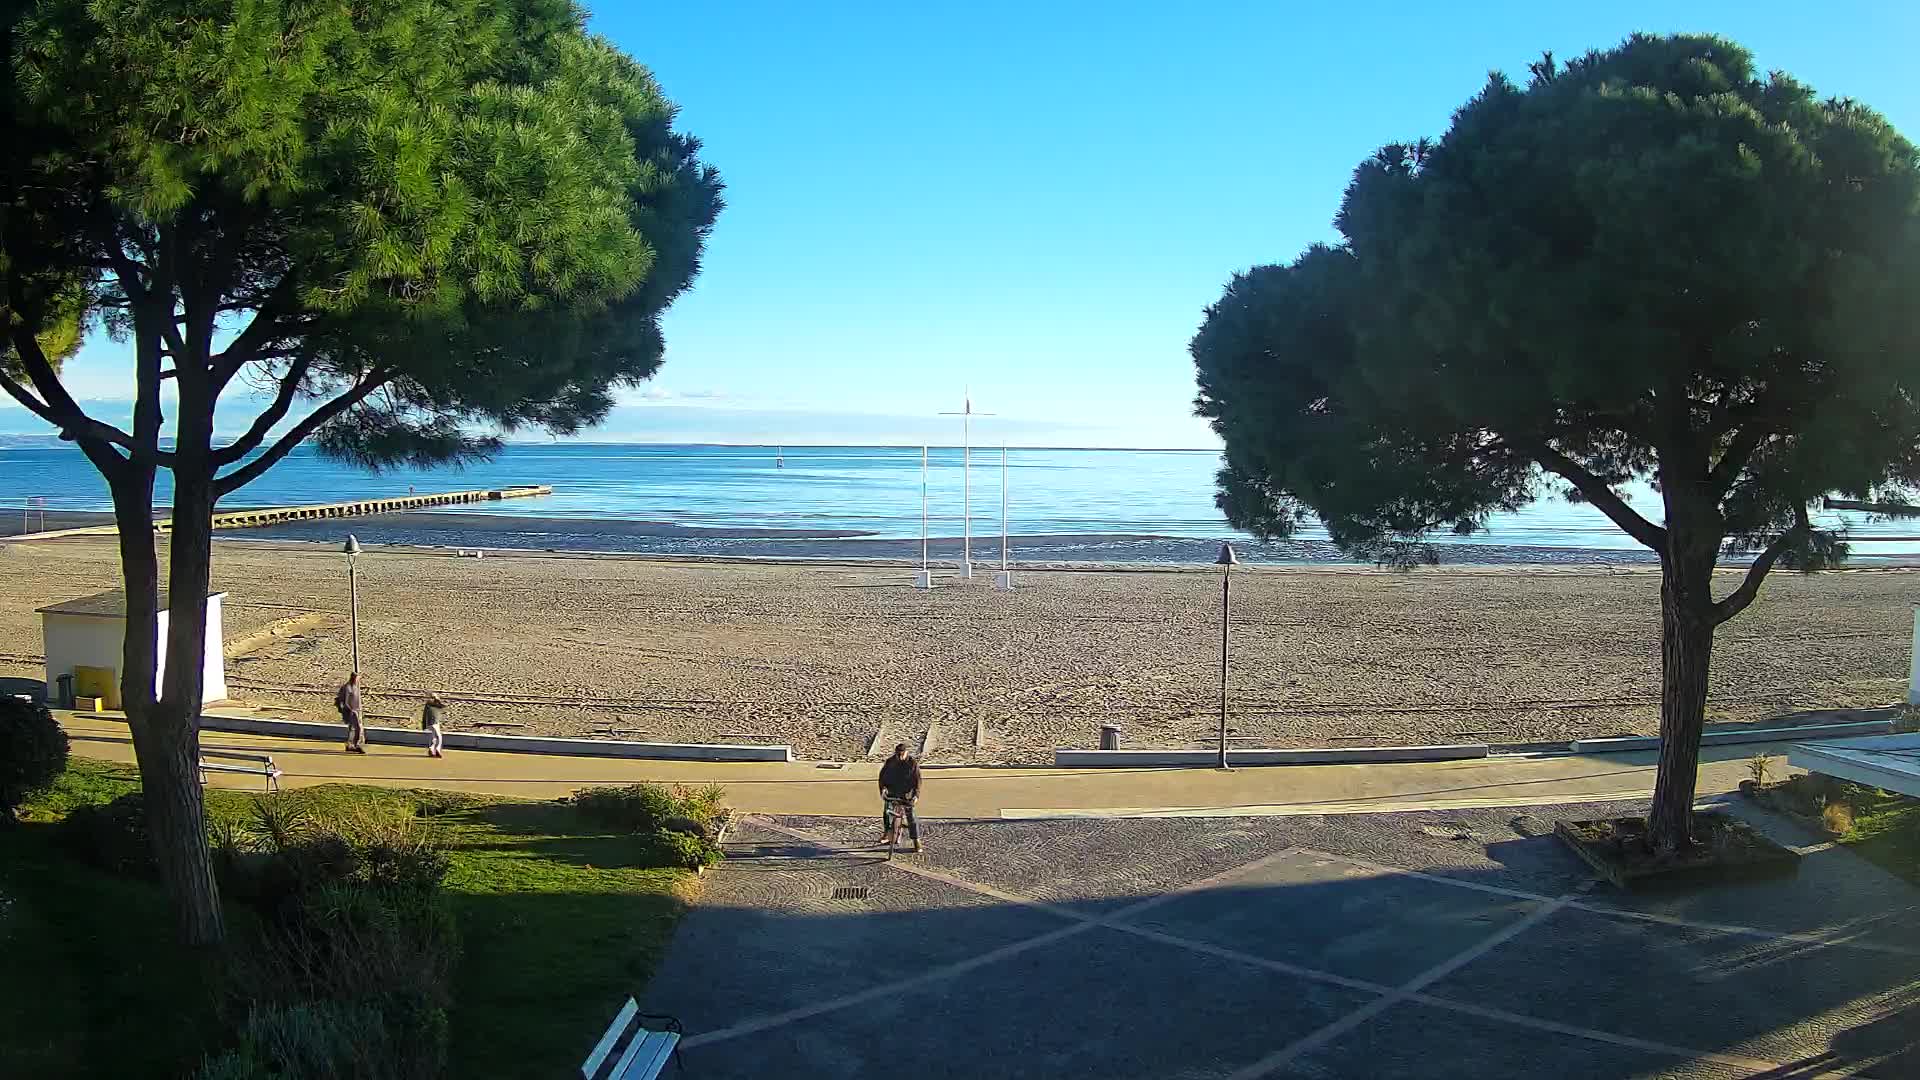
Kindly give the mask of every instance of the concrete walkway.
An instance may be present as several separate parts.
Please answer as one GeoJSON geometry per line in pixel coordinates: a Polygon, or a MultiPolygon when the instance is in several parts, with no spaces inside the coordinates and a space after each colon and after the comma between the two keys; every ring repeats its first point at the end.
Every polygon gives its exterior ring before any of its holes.
{"type": "MultiPolygon", "coordinates": [[[[1245,768],[1229,771],[1183,768],[1095,769],[931,766],[926,771],[922,813],[931,818],[1139,817],[1259,817],[1501,807],[1646,797],[1653,787],[1657,754],[1638,752],[1606,755],[1519,756],[1433,763],[1245,768]]],[[[436,760],[413,748],[374,745],[365,755],[349,754],[337,742],[210,732],[202,733],[203,748],[272,754],[288,787],[339,782],[454,790],[531,798],[554,798],[588,786],[649,781],[726,785],[729,803],[744,812],[785,815],[870,816],[875,812],[877,763],[708,763],[458,751],[436,760]]],[[[57,711],[78,755],[131,763],[134,754],[125,722],[57,711]]],[[[1702,796],[1731,791],[1747,776],[1745,761],[1760,751],[1784,755],[1786,746],[1745,746],[1704,749],[1698,790],[1702,796]]],[[[212,773],[211,782],[222,787],[260,788],[260,778],[212,773]]]]}

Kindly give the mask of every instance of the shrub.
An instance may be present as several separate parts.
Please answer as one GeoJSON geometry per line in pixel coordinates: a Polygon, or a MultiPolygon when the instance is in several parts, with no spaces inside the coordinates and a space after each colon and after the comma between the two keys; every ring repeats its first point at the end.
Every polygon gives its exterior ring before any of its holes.
{"type": "Polygon", "coordinates": [[[651,861],[659,865],[695,869],[718,864],[724,857],[719,845],[703,833],[664,830],[650,834],[646,838],[652,852],[651,861]]]}
{"type": "Polygon", "coordinates": [[[1753,780],[1756,784],[1764,787],[1769,781],[1772,770],[1770,758],[1765,754],[1758,754],[1748,760],[1747,765],[1748,770],[1753,780]]]}
{"type": "Polygon", "coordinates": [[[656,830],[666,818],[683,815],[683,805],[669,788],[661,784],[640,783],[626,786],[588,788],[574,796],[575,805],[589,818],[612,828],[634,832],[650,832],[656,830]]]}
{"type": "Polygon", "coordinates": [[[1854,825],[1854,816],[1851,808],[1847,803],[1834,801],[1826,804],[1821,812],[1822,823],[1828,832],[1837,837],[1843,837],[1852,832],[1854,825]]]}
{"type": "Polygon", "coordinates": [[[381,1008],[372,1004],[325,1001],[254,1007],[250,1012],[236,1048],[204,1064],[196,1080],[315,1080],[353,1077],[371,1080],[421,1080],[439,1076],[444,1067],[444,1048],[438,1061],[422,1049],[436,1044],[430,1034],[406,1027],[403,1017],[390,1016],[381,1008]]]}
{"type": "Polygon", "coordinates": [[[47,790],[66,767],[69,751],[68,738],[44,705],[10,696],[0,697],[0,823],[13,821],[15,808],[31,797],[47,790]]]}
{"type": "Polygon", "coordinates": [[[133,791],[104,804],[85,804],[74,808],[59,824],[58,835],[61,841],[77,859],[113,874],[148,876],[156,872],[150,844],[142,792],[133,791]]]}
{"type": "Polygon", "coordinates": [[[692,788],[680,785],[669,786],[651,783],[638,783],[630,786],[585,788],[574,796],[574,804],[588,817],[610,827],[633,832],[653,832],[666,828],[669,819],[684,818],[708,826],[724,813],[724,788],[718,784],[692,788]]]}

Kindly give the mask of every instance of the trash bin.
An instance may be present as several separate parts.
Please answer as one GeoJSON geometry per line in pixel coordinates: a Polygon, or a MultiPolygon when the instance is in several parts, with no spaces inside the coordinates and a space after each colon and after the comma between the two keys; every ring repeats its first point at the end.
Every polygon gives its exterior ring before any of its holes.
{"type": "Polygon", "coordinates": [[[58,707],[72,709],[74,702],[74,676],[69,673],[57,676],[56,683],[56,700],[58,707]]]}
{"type": "Polygon", "coordinates": [[[1100,728],[1100,749],[1110,751],[1120,749],[1120,743],[1121,729],[1115,724],[1103,724],[1100,728]]]}

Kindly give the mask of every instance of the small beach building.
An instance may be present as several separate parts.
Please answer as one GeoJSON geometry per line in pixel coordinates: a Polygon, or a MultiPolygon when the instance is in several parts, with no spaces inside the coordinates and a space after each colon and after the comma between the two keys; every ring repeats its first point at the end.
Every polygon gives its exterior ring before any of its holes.
{"type": "MultiPolygon", "coordinates": [[[[120,709],[120,677],[126,621],[126,597],[122,590],[112,590],[40,608],[48,701],[57,700],[61,676],[72,676],[74,695],[101,698],[106,708],[120,709]]],[[[207,599],[206,651],[204,663],[203,703],[227,698],[224,670],[223,593],[212,593],[207,599]]],[[[158,630],[160,651],[155,687],[157,694],[165,667],[164,643],[169,623],[169,596],[163,588],[159,597],[158,630]]]]}

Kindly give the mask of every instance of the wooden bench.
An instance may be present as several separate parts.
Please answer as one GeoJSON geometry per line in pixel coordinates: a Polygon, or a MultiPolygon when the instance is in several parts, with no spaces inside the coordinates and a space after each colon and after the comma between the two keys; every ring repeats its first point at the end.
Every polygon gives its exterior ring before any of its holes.
{"type": "Polygon", "coordinates": [[[206,784],[206,771],[236,772],[264,777],[268,792],[277,792],[279,788],[279,779],[282,773],[269,755],[227,751],[202,749],[199,764],[201,784],[206,784]],[[223,760],[209,761],[209,757],[223,760]]]}
{"type": "Polygon", "coordinates": [[[651,1080],[660,1076],[670,1057],[684,1073],[677,1049],[684,1031],[675,1018],[639,1013],[636,1000],[629,997],[580,1069],[583,1080],[651,1080]],[[664,1027],[660,1030],[649,1029],[642,1021],[660,1021],[664,1027]]]}

